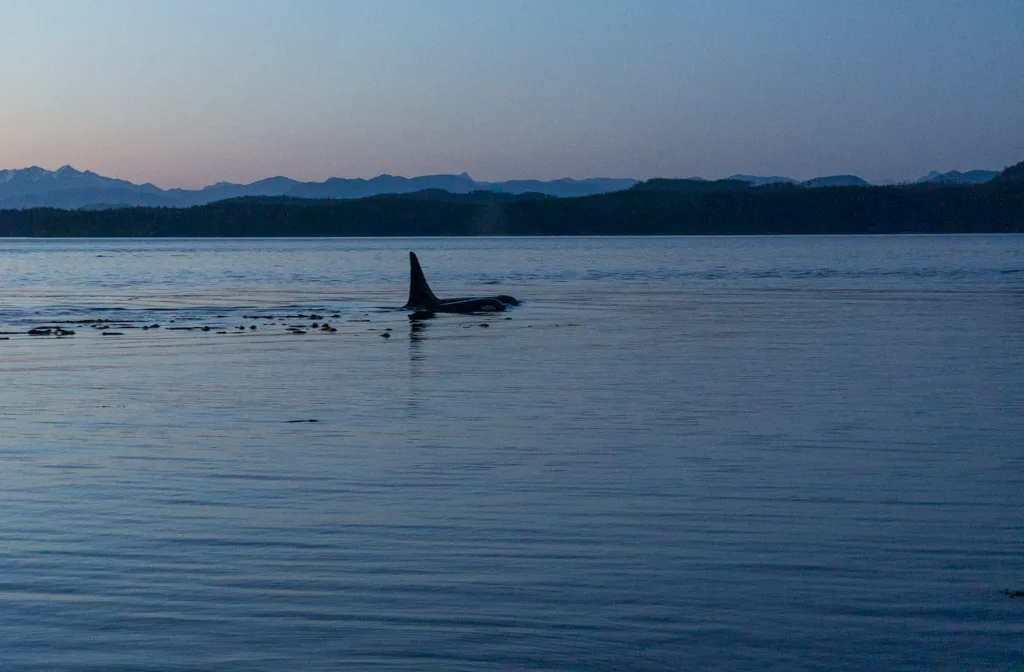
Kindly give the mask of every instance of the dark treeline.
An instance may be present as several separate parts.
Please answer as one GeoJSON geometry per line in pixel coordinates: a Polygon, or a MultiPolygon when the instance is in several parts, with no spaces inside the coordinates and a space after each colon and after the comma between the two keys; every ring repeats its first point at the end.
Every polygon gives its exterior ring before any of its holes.
{"type": "MultiPolygon", "coordinates": [[[[478,192],[458,196],[435,190],[398,196],[379,196],[355,200],[311,200],[284,198],[243,198],[183,209],[147,208],[77,211],[42,209],[0,211],[0,236],[42,237],[373,236],[723,234],[1024,233],[1024,180],[998,178],[990,183],[973,186],[923,186],[803,188],[786,184],[755,187],[733,181],[652,180],[625,191],[578,198],[554,198],[537,195],[512,196],[478,192]]],[[[1016,167],[1007,170],[1004,177],[1013,178],[1016,167]]]]}

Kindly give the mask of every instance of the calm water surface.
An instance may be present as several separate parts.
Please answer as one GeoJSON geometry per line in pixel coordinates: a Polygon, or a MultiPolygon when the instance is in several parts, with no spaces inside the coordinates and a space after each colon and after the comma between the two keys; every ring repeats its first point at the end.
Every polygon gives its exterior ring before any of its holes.
{"type": "Polygon", "coordinates": [[[898,237],[320,240],[0,240],[0,399],[0,669],[7,670],[660,670],[695,669],[1008,670],[1024,667],[1024,601],[1002,593],[1024,587],[1024,236],[898,237]],[[412,248],[439,296],[509,292],[525,302],[500,317],[443,315],[414,327],[402,311],[412,248]],[[28,336],[28,328],[59,325],[77,332],[73,337],[28,336]]]}

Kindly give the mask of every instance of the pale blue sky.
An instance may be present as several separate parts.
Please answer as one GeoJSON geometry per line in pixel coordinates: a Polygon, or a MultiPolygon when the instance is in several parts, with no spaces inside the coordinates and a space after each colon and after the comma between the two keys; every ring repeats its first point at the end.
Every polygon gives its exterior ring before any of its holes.
{"type": "Polygon", "coordinates": [[[304,180],[467,171],[477,179],[615,176],[720,177],[737,172],[806,177],[851,172],[871,180],[915,178],[931,169],[1000,168],[1024,159],[1024,6],[1019,0],[715,2],[566,0],[354,1],[167,0],[97,1],[0,0],[0,169],[39,165],[53,170],[63,164],[162,187],[196,187],[220,180],[243,182],[280,174],[304,180]]]}

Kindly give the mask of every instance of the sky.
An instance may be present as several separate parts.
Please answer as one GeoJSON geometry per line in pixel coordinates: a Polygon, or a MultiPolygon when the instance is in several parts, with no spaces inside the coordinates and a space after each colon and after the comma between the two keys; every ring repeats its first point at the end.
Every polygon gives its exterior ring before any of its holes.
{"type": "Polygon", "coordinates": [[[66,164],[139,183],[194,188],[220,181],[245,182],[282,174],[299,180],[467,172],[479,180],[609,177],[723,177],[736,173],[808,177],[852,173],[873,181],[916,179],[930,170],[1000,169],[1024,159],[1024,4],[1021,0],[691,1],[683,0],[277,0],[0,0],[0,169],[37,165],[52,170],[66,164]]]}

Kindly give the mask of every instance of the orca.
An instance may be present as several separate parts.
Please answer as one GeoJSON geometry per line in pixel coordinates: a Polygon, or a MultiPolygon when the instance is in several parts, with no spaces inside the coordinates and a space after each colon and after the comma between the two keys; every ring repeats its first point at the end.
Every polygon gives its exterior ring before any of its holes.
{"type": "Polygon", "coordinates": [[[499,295],[488,297],[462,297],[447,299],[438,299],[430,289],[415,252],[410,252],[410,285],[408,302],[402,308],[416,311],[413,316],[425,317],[429,314],[438,312],[461,313],[503,312],[509,306],[519,306],[519,301],[510,295],[499,295]]]}

